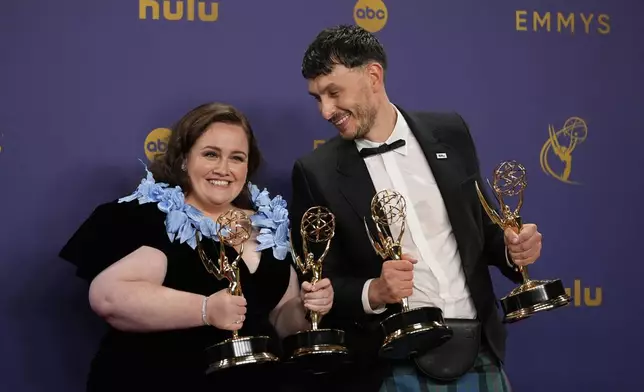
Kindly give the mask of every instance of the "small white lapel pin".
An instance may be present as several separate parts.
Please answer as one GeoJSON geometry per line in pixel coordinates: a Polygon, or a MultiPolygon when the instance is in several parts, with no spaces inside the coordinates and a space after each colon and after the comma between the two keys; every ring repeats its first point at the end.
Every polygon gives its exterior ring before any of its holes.
{"type": "Polygon", "coordinates": [[[445,153],[436,153],[436,158],[439,159],[445,159],[447,158],[447,154],[445,153]]]}

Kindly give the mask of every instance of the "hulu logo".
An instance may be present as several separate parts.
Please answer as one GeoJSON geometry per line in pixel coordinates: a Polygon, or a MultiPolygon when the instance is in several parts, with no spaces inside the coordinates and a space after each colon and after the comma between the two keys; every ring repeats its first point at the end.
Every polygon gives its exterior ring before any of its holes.
{"type": "Polygon", "coordinates": [[[194,0],[139,0],[139,19],[145,20],[150,18],[149,13],[151,14],[151,19],[155,20],[159,20],[162,14],[163,20],[174,21],[178,21],[182,20],[193,21],[198,20],[206,22],[213,22],[218,20],[218,2],[209,2],[194,0]],[[162,13],[161,10],[161,2],[162,4],[162,13]]]}
{"type": "Polygon", "coordinates": [[[592,287],[583,287],[582,283],[580,279],[575,279],[574,284],[572,289],[568,288],[565,289],[567,294],[572,297],[572,304],[576,307],[584,306],[593,307],[599,307],[602,303],[602,288],[600,287],[590,288],[592,287]]]}

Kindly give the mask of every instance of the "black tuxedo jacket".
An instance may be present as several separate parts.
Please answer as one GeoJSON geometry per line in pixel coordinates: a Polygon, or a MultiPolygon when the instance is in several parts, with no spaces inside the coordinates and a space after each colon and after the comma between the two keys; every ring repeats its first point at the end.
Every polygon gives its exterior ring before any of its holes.
{"type": "MultiPolygon", "coordinates": [[[[368,170],[353,141],[345,141],[338,135],[296,162],[292,174],[293,190],[290,211],[294,247],[301,253],[301,238],[299,234],[302,216],[310,206],[326,206],[336,217],[336,230],[329,253],[324,260],[323,275],[332,281],[335,295],[333,310],[322,320],[325,325],[345,329],[348,343],[358,365],[368,369],[372,378],[375,370],[377,351],[384,337],[379,328],[379,322],[392,313],[400,310],[400,306],[390,305],[385,313],[378,315],[369,315],[364,312],[361,298],[364,284],[370,278],[379,278],[383,261],[372,248],[364,227],[364,216],[370,222],[370,204],[375,192],[368,170]]],[[[498,306],[488,267],[495,266],[512,281],[521,282],[521,276],[517,268],[512,268],[507,264],[502,230],[490,220],[481,206],[474,185],[475,180],[485,190],[480,174],[476,150],[467,125],[458,114],[418,112],[408,114],[398,107],[421,146],[441,192],[455,235],[467,284],[471,294],[488,343],[499,360],[504,360],[506,334],[497,312],[498,306]],[[447,158],[437,159],[438,152],[446,154],[447,158]]]]}

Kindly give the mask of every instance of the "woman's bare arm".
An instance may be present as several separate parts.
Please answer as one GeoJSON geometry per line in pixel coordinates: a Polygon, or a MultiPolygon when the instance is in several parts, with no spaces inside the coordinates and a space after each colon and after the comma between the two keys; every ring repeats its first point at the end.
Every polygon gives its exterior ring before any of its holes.
{"type": "Polygon", "coordinates": [[[284,295],[276,307],[274,308],[269,317],[271,322],[275,327],[278,334],[281,338],[291,335],[299,331],[311,328],[311,323],[306,320],[306,309],[303,304],[300,294],[300,289],[298,279],[294,268],[291,266],[290,278],[288,287],[284,295]]]}
{"type": "Polygon", "coordinates": [[[103,271],[92,281],[89,291],[89,301],[92,309],[114,327],[120,330],[145,332],[189,328],[203,325],[201,310],[204,296],[162,287],[167,268],[167,259],[164,253],[154,248],[144,246],[126,256],[103,271]]]}

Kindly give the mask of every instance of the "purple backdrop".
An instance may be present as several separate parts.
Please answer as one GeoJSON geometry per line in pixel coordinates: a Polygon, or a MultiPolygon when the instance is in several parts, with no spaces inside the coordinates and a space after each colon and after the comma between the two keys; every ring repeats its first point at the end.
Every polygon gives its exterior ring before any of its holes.
{"type": "MultiPolygon", "coordinates": [[[[145,8],[147,19],[140,19],[137,1],[4,1],[0,13],[0,87],[0,178],[2,210],[0,217],[0,353],[0,391],[82,391],[85,375],[103,327],[87,305],[87,288],[55,253],[97,204],[130,193],[144,174],[138,159],[145,159],[146,136],[155,128],[168,127],[186,111],[206,101],[221,100],[237,105],[250,116],[267,161],[260,184],[288,197],[290,171],[294,158],[312,149],[315,140],[326,139],[336,132],[320,117],[299,73],[302,51],[320,29],[338,23],[354,23],[354,1],[300,1],[220,0],[216,21],[163,18],[163,2],[175,7],[180,1],[160,1],[160,20],[153,20],[153,7],[145,8]]],[[[358,14],[377,18],[358,21],[370,28],[386,23],[377,33],[391,57],[388,81],[390,99],[408,109],[457,110],[468,120],[478,145],[483,171],[488,174],[500,160],[517,159],[528,168],[529,183],[523,212],[524,220],[537,222],[544,235],[543,257],[530,271],[535,278],[562,278],[577,300],[575,305],[510,326],[508,372],[518,392],[626,390],[634,384],[641,350],[642,305],[635,291],[643,271],[638,255],[638,224],[644,217],[636,199],[642,190],[642,135],[644,86],[638,79],[644,66],[642,4],[629,0],[576,0],[554,1],[500,0],[495,2],[410,0],[399,3],[361,0],[358,14]],[[543,171],[539,152],[549,136],[548,127],[560,131],[571,116],[584,120],[587,138],[572,151],[571,185],[543,171]]],[[[555,174],[562,172],[563,163],[552,153],[546,159],[555,174]]],[[[513,287],[495,274],[499,297],[513,287]]],[[[187,0],[184,11],[200,8],[187,0]]]]}

